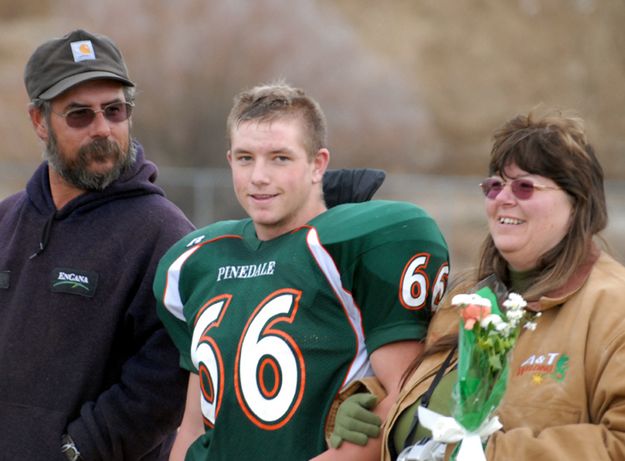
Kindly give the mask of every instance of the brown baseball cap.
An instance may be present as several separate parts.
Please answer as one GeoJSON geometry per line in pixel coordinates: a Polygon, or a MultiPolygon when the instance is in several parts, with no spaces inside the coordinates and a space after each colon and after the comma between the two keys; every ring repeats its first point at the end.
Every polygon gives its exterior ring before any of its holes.
{"type": "Polygon", "coordinates": [[[84,30],[79,29],[71,32],[60,38],[51,39],[38,47],[27,62],[24,75],[24,79],[27,92],[31,100],[39,99],[50,100],[77,84],[90,80],[99,79],[110,79],[119,81],[126,86],[135,86],[128,76],[128,72],[121,53],[112,40],[105,36],[90,33],[84,30]]]}

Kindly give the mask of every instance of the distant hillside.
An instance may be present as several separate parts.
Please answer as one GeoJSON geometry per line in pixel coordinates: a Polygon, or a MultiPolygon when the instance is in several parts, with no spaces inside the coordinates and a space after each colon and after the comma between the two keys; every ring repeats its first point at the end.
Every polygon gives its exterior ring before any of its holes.
{"type": "Polygon", "coordinates": [[[27,103],[22,81],[22,67],[36,43],[76,27],[86,27],[112,36],[123,50],[140,90],[134,121],[135,134],[143,141],[151,157],[166,166],[225,166],[224,121],[233,96],[240,88],[281,77],[301,86],[320,100],[328,116],[334,166],[373,166],[396,172],[482,175],[493,130],[512,115],[540,104],[575,110],[588,122],[591,137],[610,177],[625,178],[625,55],[625,3],[621,0],[471,0],[451,1],[293,0],[286,9],[282,0],[230,0],[161,2],[157,9],[149,2],[110,0],[106,2],[82,2],[71,0],[19,2],[0,0],[0,23],[3,39],[0,43],[0,137],[0,158],[18,162],[37,162],[41,148],[34,137],[24,109],[27,103]]]}
{"type": "Polygon", "coordinates": [[[402,75],[413,82],[431,113],[445,144],[445,170],[462,174],[468,171],[480,174],[493,129],[515,113],[528,110],[539,104],[575,110],[586,120],[593,141],[610,177],[625,178],[625,17],[625,3],[621,0],[530,0],[502,1],[492,0],[430,1],[396,0],[385,2],[370,0],[324,0],[339,10],[354,26],[368,47],[401,71],[402,75]]]}
{"type": "MultiPolygon", "coordinates": [[[[451,248],[454,271],[472,262],[485,230],[477,185],[486,165],[492,133],[506,118],[540,104],[576,110],[586,119],[592,140],[610,178],[625,179],[625,2],[621,0],[324,0],[198,0],[154,1],[0,0],[0,199],[23,186],[43,148],[34,135],[26,111],[28,103],[22,81],[23,67],[36,44],[80,26],[109,35],[120,45],[139,90],[132,128],[151,158],[162,167],[159,182],[198,225],[240,214],[231,196],[231,186],[202,176],[204,167],[226,168],[225,120],[233,95],[242,88],[281,77],[302,87],[321,102],[329,122],[333,167],[362,166],[385,168],[390,174],[377,197],[414,201],[427,209],[441,223],[451,248]],[[166,167],[192,167],[182,171],[166,167]],[[435,175],[463,175],[444,178],[435,175]]],[[[625,183],[609,183],[610,226],[606,234],[623,259],[625,183]]]]}

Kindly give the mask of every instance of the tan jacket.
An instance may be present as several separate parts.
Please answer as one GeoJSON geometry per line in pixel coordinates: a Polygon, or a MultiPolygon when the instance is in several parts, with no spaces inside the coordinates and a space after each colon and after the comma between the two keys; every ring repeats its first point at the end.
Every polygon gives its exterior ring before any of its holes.
{"type": "Polygon", "coordinates": [[[508,385],[504,399],[497,412],[505,428],[490,438],[486,452],[488,461],[561,461],[594,461],[625,460],[625,268],[607,255],[597,251],[589,261],[580,267],[574,277],[561,289],[547,297],[542,297],[534,308],[542,312],[536,331],[523,331],[513,351],[508,385]]]}
{"type": "MultiPolygon", "coordinates": [[[[509,382],[505,397],[497,412],[505,428],[489,438],[486,453],[488,461],[625,461],[625,268],[606,254],[597,250],[563,287],[529,307],[542,313],[535,331],[523,331],[512,353],[509,382]]],[[[383,431],[383,446],[382,461],[391,461],[388,447],[390,431],[401,412],[415,402],[427,389],[447,353],[441,352],[426,359],[413,374],[396,402],[390,410],[383,431]]],[[[437,312],[432,321],[426,342],[430,343],[443,334],[458,330],[458,315],[453,309],[444,309],[437,312]]]]}
{"type": "MultiPolygon", "coordinates": [[[[542,312],[536,331],[523,331],[512,353],[509,381],[504,398],[497,411],[504,428],[490,438],[486,450],[486,456],[489,461],[607,461],[625,460],[625,268],[605,253],[596,250],[564,286],[530,306],[534,310],[542,312]]],[[[411,403],[407,393],[398,412],[411,403]]],[[[390,461],[385,453],[382,459],[390,461]]]]}

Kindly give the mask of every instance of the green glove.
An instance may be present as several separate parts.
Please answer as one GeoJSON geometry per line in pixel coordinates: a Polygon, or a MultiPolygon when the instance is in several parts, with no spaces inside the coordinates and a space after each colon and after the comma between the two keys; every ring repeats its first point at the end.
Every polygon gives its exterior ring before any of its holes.
{"type": "Polygon", "coordinates": [[[380,427],[382,422],[379,416],[369,410],[377,405],[377,397],[369,393],[357,393],[347,398],[339,407],[336,416],[334,430],[330,439],[330,446],[337,449],[345,440],[364,447],[368,441],[369,437],[377,437],[380,431],[380,427]]]}

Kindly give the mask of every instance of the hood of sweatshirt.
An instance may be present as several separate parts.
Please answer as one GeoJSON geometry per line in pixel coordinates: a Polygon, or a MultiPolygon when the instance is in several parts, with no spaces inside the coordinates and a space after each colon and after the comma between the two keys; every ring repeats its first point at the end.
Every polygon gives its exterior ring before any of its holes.
{"type": "Polygon", "coordinates": [[[132,166],[122,172],[121,176],[102,191],[89,191],[82,194],[72,200],[59,210],[55,208],[50,190],[48,171],[48,162],[44,161],[37,169],[27,184],[26,191],[28,198],[37,211],[48,218],[42,232],[39,247],[31,258],[36,256],[45,250],[50,231],[55,221],[59,221],[74,215],[80,215],[111,201],[135,196],[151,194],[165,195],[163,190],[154,183],[159,173],[155,164],[145,159],[143,148],[138,142],[133,140],[133,144],[136,150],[136,160],[132,166]]]}

